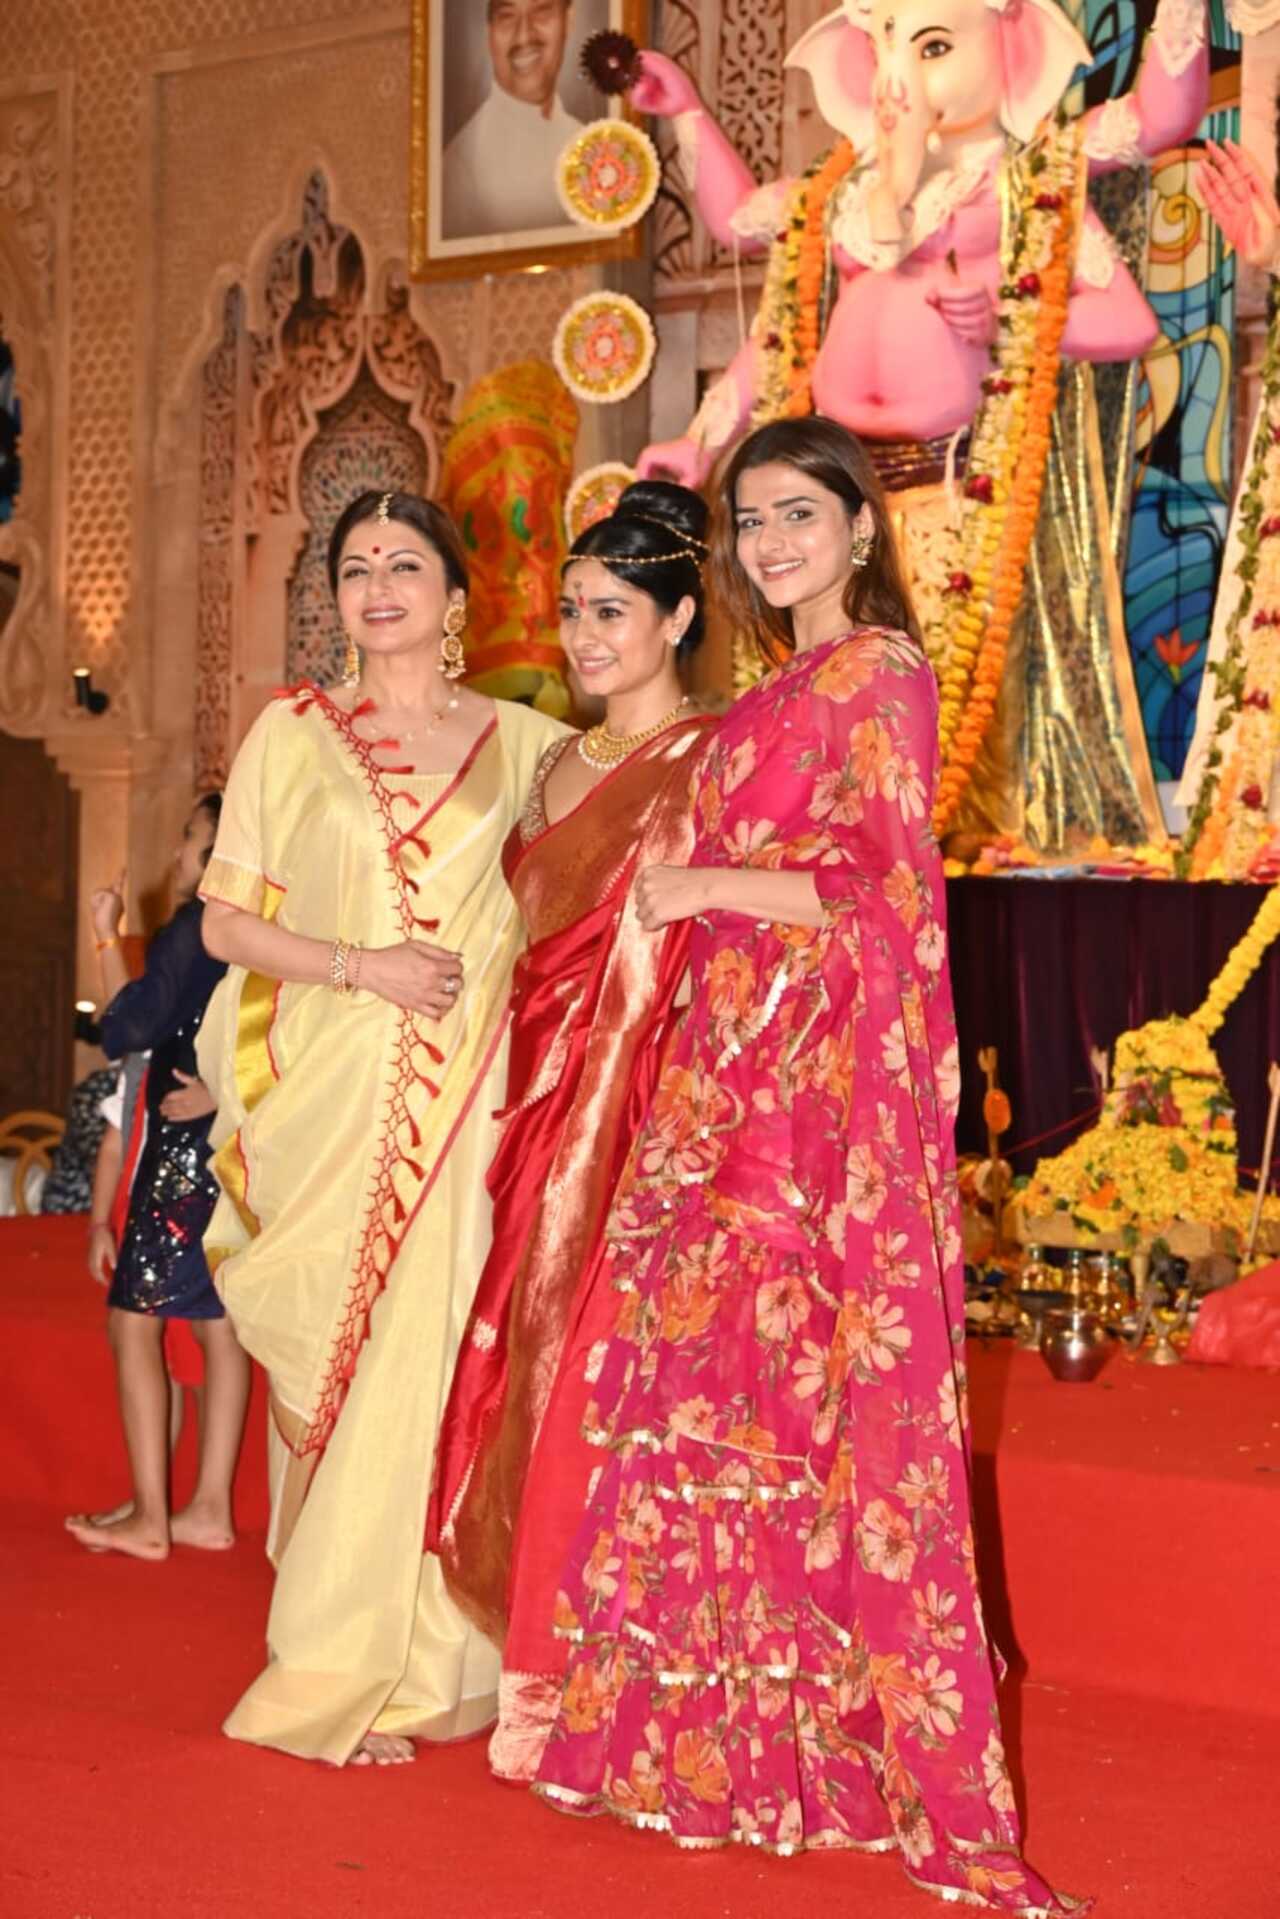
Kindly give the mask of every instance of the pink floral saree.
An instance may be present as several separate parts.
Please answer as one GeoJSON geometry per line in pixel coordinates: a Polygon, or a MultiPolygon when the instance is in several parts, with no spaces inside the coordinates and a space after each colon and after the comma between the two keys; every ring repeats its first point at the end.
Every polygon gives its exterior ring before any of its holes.
{"type": "Polygon", "coordinates": [[[537,1789],[569,1810],[607,1810],[696,1848],[739,1840],[786,1853],[806,1846],[898,1851],[910,1877],[943,1897],[1025,1915],[1077,1912],[1023,1863],[974,1568],[964,1383],[962,1269],[952,1141],[959,1075],[948,979],[941,866],[928,822],[936,751],[936,695],[929,665],[904,636],[864,629],[798,657],[736,703],[694,773],[698,837],[690,862],[810,870],[828,914],[821,930],[762,924],[721,912],[695,926],[690,954],[696,987],[615,1197],[602,1252],[620,1303],[585,1418],[602,1465],[557,1598],[557,1626],[571,1648],[567,1678],[537,1789]]]}

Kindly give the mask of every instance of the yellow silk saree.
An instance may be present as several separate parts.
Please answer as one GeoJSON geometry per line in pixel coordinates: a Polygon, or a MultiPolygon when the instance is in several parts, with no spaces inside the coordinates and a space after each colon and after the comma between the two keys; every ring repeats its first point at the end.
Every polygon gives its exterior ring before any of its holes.
{"type": "Polygon", "coordinates": [[[520,922],[500,869],[500,851],[558,722],[504,702],[456,775],[408,775],[387,770],[329,697],[310,687],[272,703],[250,731],[233,768],[203,893],[312,937],[382,946],[422,936],[463,954],[466,984],[452,1013],[437,1023],[360,992],[341,998],[326,987],[280,982],[232,967],[201,1031],[200,1071],[220,1101],[213,1137],[221,1196],[205,1240],[212,1270],[241,1342],[270,1375],[272,1516],[267,1547],[278,1574],[268,1626],[270,1662],[225,1722],[230,1736],[344,1764],[370,1729],[443,1741],[475,1732],[494,1716],[499,1656],[456,1609],[422,1543],[435,1440],[457,1349],[491,1237],[485,1178],[506,1078],[504,1014],[511,969],[522,942],[520,922]]]}

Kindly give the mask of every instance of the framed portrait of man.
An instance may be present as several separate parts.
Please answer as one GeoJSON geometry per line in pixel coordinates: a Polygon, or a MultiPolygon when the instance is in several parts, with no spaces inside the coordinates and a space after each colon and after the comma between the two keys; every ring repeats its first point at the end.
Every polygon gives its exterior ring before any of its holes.
{"type": "Polygon", "coordinates": [[[556,190],[556,162],[581,126],[618,110],[580,70],[584,43],[603,29],[621,30],[643,45],[648,33],[648,0],[413,0],[413,110],[410,207],[410,268],[417,279],[446,278],[637,255],[642,242],[639,225],[615,236],[596,236],[566,215],[556,190]]]}

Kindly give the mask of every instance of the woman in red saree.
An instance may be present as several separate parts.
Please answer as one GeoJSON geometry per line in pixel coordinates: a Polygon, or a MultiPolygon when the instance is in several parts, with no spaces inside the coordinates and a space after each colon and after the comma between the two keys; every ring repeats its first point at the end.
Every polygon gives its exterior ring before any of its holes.
{"type": "Polygon", "coordinates": [[[488,1179],[495,1206],[495,1233],[454,1377],[442,1432],[427,1544],[440,1553],[451,1593],[504,1649],[498,1724],[490,1746],[491,1765],[504,1778],[531,1779],[559,1698],[564,1649],[551,1632],[555,1590],[597,1458],[580,1438],[586,1356],[611,1323],[612,1300],[583,1284],[630,1138],[649,1100],[675,993],[686,969],[687,926],[656,935],[641,925],[631,884],[638,866],[684,861],[693,842],[688,768],[710,725],[682,695],[677,663],[701,639],[705,507],[698,495],[660,481],[628,487],[614,514],[578,537],[563,575],[562,639],[582,686],[605,699],[605,721],[575,741],[556,742],[544,757],[522,819],[508,841],[503,863],[530,937],[514,980],[506,1128],[488,1179]]]}
{"type": "Polygon", "coordinates": [[[654,866],[636,881],[644,924],[695,923],[689,956],[695,984],[610,1211],[600,1263],[618,1301],[584,1421],[602,1465],[557,1596],[557,1624],[571,1650],[562,1703],[539,1771],[539,1790],[564,1808],[608,1812],[698,1849],[737,1840],[785,1854],[806,1847],[896,1851],[913,1880],[945,1898],[1027,1915],[1074,1910],[1024,1864],[975,1575],[964,1401],[962,1264],[952,1136],[959,1075],[947,970],[942,871],[929,820],[936,759],[937,695],[899,576],[883,499],[863,450],[843,428],[816,419],[775,423],[748,437],[730,462],[713,554],[730,610],[790,657],[734,705],[694,773],[697,839],[687,866],[654,866]]]}

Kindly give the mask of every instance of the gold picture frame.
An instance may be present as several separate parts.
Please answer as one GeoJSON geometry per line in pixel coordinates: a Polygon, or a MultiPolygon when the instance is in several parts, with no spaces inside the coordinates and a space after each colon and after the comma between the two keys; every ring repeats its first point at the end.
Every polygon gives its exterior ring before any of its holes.
{"type": "Polygon", "coordinates": [[[555,199],[553,146],[567,144],[576,123],[609,115],[617,107],[577,73],[578,56],[584,39],[606,26],[626,33],[641,46],[648,39],[649,0],[571,0],[569,26],[556,79],[553,114],[523,104],[499,86],[490,53],[488,0],[412,0],[409,270],[412,280],[430,281],[638,257],[644,246],[643,221],[615,236],[594,236],[558,209],[553,224],[503,227],[493,223],[493,211],[504,192],[523,182],[527,206],[535,199],[529,181],[545,182],[546,193],[555,199]],[[452,195],[443,159],[453,143],[455,151],[494,160],[495,180],[480,180],[478,167],[454,161],[452,195]],[[522,166],[516,151],[526,114],[534,155],[522,166]]]}

